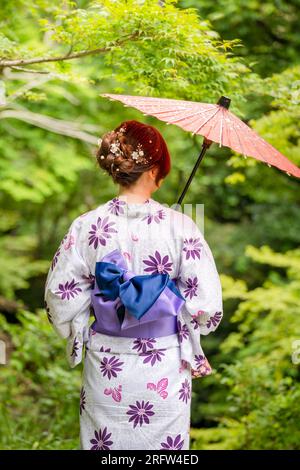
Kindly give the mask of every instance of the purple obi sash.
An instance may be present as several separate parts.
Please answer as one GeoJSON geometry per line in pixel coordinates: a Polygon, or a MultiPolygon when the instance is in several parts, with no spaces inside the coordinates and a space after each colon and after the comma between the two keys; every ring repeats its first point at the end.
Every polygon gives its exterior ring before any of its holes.
{"type": "Polygon", "coordinates": [[[177,333],[177,315],[185,301],[172,279],[166,274],[136,275],[129,271],[125,260],[121,252],[117,249],[102,258],[102,261],[96,262],[95,277],[95,284],[91,294],[91,303],[95,319],[91,327],[94,331],[112,336],[131,337],[161,337],[177,333]]]}

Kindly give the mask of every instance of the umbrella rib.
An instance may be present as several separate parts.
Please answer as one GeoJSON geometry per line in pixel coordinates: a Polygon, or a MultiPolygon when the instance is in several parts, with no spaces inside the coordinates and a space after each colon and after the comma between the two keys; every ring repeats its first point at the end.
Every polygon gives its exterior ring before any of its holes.
{"type": "Polygon", "coordinates": [[[223,126],[224,112],[222,108],[221,124],[220,130],[220,134],[219,141],[220,139],[219,146],[220,147],[222,147],[222,143],[223,131],[223,126]]]}
{"type": "Polygon", "coordinates": [[[264,163],[266,163],[269,167],[270,163],[269,162],[265,160],[265,159],[262,155],[259,149],[256,145],[255,140],[253,140],[253,142],[254,146],[258,153],[261,157],[264,163]]]}
{"type": "Polygon", "coordinates": [[[230,122],[233,123],[233,128],[237,137],[242,150],[242,154],[245,156],[247,156],[245,152],[244,147],[241,140],[240,139],[239,135],[235,128],[234,123],[231,119],[230,122]]]}
{"type": "Polygon", "coordinates": [[[203,122],[199,128],[196,128],[198,129],[191,134],[195,135],[193,134],[198,133],[201,128],[211,119],[219,112],[219,107],[213,115],[211,115],[204,123],[203,122]]]}
{"type": "Polygon", "coordinates": [[[187,115],[189,116],[182,117],[178,119],[171,121],[170,120],[170,124],[177,123],[187,118],[189,118],[193,117],[197,115],[203,115],[212,110],[215,109],[215,105],[214,107],[208,109],[204,111],[199,111],[192,114],[187,115]]]}

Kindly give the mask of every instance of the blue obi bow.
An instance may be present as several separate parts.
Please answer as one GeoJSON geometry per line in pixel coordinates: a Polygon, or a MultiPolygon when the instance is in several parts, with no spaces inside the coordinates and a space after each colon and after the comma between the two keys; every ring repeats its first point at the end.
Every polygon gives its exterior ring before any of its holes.
{"type": "Polygon", "coordinates": [[[124,259],[118,249],[111,252],[113,262],[107,261],[96,262],[95,276],[98,290],[94,295],[102,297],[104,301],[120,299],[120,304],[116,311],[120,322],[122,324],[125,313],[125,309],[138,320],[148,311],[159,298],[162,293],[167,287],[178,297],[183,301],[185,301],[175,284],[170,278],[168,274],[131,275],[128,270],[124,259]]]}

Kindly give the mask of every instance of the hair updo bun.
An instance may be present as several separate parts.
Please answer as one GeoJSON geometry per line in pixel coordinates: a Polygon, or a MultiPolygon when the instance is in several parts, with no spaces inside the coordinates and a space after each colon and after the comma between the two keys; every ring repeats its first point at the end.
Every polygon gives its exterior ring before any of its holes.
{"type": "Polygon", "coordinates": [[[170,170],[170,157],[167,146],[159,131],[152,126],[144,124],[134,120],[122,122],[116,129],[103,135],[101,143],[96,152],[96,158],[99,166],[107,172],[112,177],[114,182],[123,186],[129,186],[137,181],[141,174],[146,171],[155,166],[159,166],[159,171],[157,177],[157,182],[168,174],[170,170]]]}

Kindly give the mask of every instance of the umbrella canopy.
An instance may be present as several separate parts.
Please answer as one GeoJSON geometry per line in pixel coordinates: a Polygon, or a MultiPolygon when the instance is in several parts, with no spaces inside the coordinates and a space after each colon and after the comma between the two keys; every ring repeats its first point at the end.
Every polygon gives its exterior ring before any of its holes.
{"type": "Polygon", "coordinates": [[[252,157],[265,163],[269,166],[274,166],[290,175],[300,178],[300,169],[290,161],[274,147],[263,139],[251,128],[227,109],[230,103],[230,99],[223,97],[219,100],[218,104],[213,104],[172,99],[148,97],[114,94],[105,94],[99,95],[107,98],[120,101],[126,106],[135,107],[146,115],[151,115],[169,124],[174,124],[189,132],[202,135],[206,138],[206,142],[210,141],[218,143],[220,147],[223,146],[228,147],[243,155],[252,157]]]}

